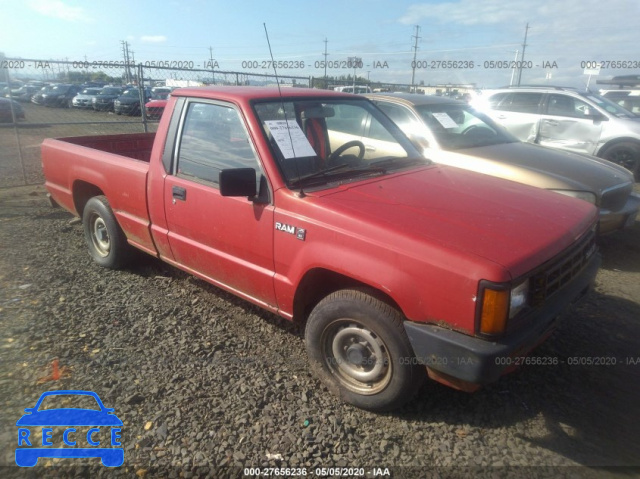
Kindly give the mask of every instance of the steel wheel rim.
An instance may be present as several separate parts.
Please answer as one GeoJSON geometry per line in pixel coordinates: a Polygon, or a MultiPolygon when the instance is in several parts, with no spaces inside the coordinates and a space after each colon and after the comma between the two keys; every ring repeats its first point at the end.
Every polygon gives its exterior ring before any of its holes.
{"type": "Polygon", "coordinates": [[[388,386],[392,375],[392,366],[387,346],[377,334],[362,324],[351,319],[343,318],[335,321],[324,330],[321,341],[322,341],[324,355],[327,366],[335,378],[348,390],[361,394],[368,395],[377,394],[388,386]]]}
{"type": "Polygon", "coordinates": [[[109,255],[111,243],[110,240],[107,227],[102,217],[96,214],[93,214],[90,219],[91,237],[94,248],[101,257],[105,257],[109,255]]]}

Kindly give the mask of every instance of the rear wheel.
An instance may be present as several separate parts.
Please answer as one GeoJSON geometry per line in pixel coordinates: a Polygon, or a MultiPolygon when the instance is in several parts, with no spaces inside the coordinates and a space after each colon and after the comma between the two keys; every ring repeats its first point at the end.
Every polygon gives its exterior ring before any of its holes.
{"type": "Polygon", "coordinates": [[[602,158],[620,165],[631,171],[634,175],[636,181],[640,181],[640,145],[632,142],[619,142],[608,147],[601,155],[602,158]]]}
{"type": "Polygon", "coordinates": [[[120,269],[128,263],[132,255],[133,248],[127,243],[126,236],[120,227],[105,196],[95,196],[88,201],[83,212],[83,222],[86,241],[91,255],[95,262],[104,267],[112,269],[120,269]]]}
{"type": "Polygon", "coordinates": [[[425,370],[416,364],[411,346],[402,323],[403,317],[399,312],[367,291],[355,290],[340,290],[326,297],[312,311],[306,327],[305,336],[307,350],[312,369],[330,390],[344,401],[361,408],[376,411],[385,411],[397,408],[412,398],[426,376],[425,370]]]}

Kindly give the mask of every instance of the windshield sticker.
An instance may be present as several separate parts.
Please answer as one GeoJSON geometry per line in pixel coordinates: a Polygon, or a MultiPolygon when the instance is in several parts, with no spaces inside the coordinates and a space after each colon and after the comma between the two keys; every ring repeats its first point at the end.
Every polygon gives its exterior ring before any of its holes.
{"type": "Polygon", "coordinates": [[[314,156],[317,156],[310,143],[295,120],[270,120],[265,122],[282,153],[285,159],[314,156]]]}
{"type": "Polygon", "coordinates": [[[441,112],[437,113],[433,113],[433,117],[445,128],[449,129],[453,128],[457,128],[458,126],[448,114],[444,112],[441,112]]]}

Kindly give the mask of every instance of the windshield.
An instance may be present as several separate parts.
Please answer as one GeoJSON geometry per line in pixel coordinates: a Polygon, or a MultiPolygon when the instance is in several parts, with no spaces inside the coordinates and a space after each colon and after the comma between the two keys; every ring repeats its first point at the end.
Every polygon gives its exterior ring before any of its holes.
{"type": "Polygon", "coordinates": [[[81,93],[85,95],[95,95],[99,94],[100,89],[87,88],[89,89],[84,89],[81,93]]]}
{"type": "Polygon", "coordinates": [[[332,98],[328,99],[308,99],[262,102],[255,104],[255,111],[287,183],[290,187],[325,184],[352,180],[374,174],[383,174],[390,170],[417,164],[423,165],[428,163],[393,123],[367,100],[361,100],[332,98]]]}
{"type": "Polygon", "coordinates": [[[499,144],[517,142],[518,140],[483,114],[463,104],[433,104],[431,105],[417,105],[415,109],[442,149],[451,151],[455,150],[499,144]]]}
{"type": "Polygon", "coordinates": [[[129,97],[133,97],[137,98],[139,97],[139,93],[137,89],[129,89],[131,90],[126,90],[122,95],[122,96],[129,97]]]}
{"type": "Polygon", "coordinates": [[[65,85],[57,85],[59,86],[54,86],[51,91],[53,92],[60,93],[68,91],[70,87],[65,85]]]}
{"type": "Polygon", "coordinates": [[[582,96],[590,100],[600,107],[616,117],[621,118],[633,118],[637,116],[635,114],[612,101],[600,95],[592,93],[583,93],[582,96]]]}

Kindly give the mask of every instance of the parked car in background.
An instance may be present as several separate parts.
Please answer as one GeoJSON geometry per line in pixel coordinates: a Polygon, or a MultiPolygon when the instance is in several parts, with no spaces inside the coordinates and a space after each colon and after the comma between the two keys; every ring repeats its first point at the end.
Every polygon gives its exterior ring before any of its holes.
{"type": "Polygon", "coordinates": [[[640,90],[601,90],[600,93],[606,98],[616,103],[626,109],[630,111],[636,115],[640,115],[640,90]]]}
{"type": "Polygon", "coordinates": [[[67,84],[57,84],[47,91],[42,95],[42,104],[51,107],[72,107],[72,100],[81,89],[79,85],[67,84]]]}
{"type": "Polygon", "coordinates": [[[109,86],[104,86],[92,101],[92,106],[94,110],[101,111],[113,111],[114,107],[114,103],[117,98],[121,95],[123,91],[123,87],[109,86]]]}
{"type": "Polygon", "coordinates": [[[150,99],[153,100],[166,100],[169,96],[173,88],[169,87],[153,87],[151,90],[151,95],[150,99]]]}
{"type": "Polygon", "coordinates": [[[372,93],[371,87],[367,86],[337,86],[339,87],[334,87],[334,91],[347,93],[364,94],[368,93],[372,93]]]}
{"type": "Polygon", "coordinates": [[[87,109],[93,108],[93,99],[101,92],[101,88],[90,87],[84,89],[75,96],[72,101],[72,106],[76,108],[80,108],[87,109]]]}
{"type": "MultiPolygon", "coordinates": [[[[127,115],[132,115],[141,114],[140,93],[138,88],[132,88],[124,91],[114,102],[114,112],[118,115],[124,114],[127,115]]],[[[149,89],[144,89],[144,99],[145,103],[149,100],[151,93],[149,89]]]]}
{"type": "Polygon", "coordinates": [[[15,100],[23,102],[27,102],[31,101],[31,98],[41,89],[33,85],[24,85],[18,89],[11,91],[11,98],[15,100]]]}
{"type": "Polygon", "coordinates": [[[630,170],[635,176],[636,180],[640,180],[640,118],[611,100],[597,94],[564,87],[534,86],[532,87],[512,87],[494,90],[487,90],[472,103],[477,108],[485,112],[521,140],[546,146],[597,156],[619,164],[630,170]]]}
{"type": "Polygon", "coordinates": [[[633,177],[627,170],[606,160],[582,154],[560,151],[520,141],[485,115],[475,110],[465,103],[443,97],[411,94],[373,94],[367,96],[395,122],[423,152],[426,157],[436,162],[483,173],[550,190],[590,202],[600,208],[600,233],[606,233],[631,226],[634,222],[640,207],[640,195],[633,194],[633,177]]]}
{"type": "Polygon", "coordinates": [[[41,87],[39,91],[34,94],[31,99],[31,102],[39,105],[43,105],[44,103],[44,95],[51,91],[55,85],[56,84],[52,84],[48,85],[45,85],[41,87]]]}
{"type": "Polygon", "coordinates": [[[17,102],[11,99],[7,98],[0,98],[0,123],[9,123],[13,122],[14,114],[17,121],[18,120],[25,119],[24,111],[21,105],[17,102]]]}

